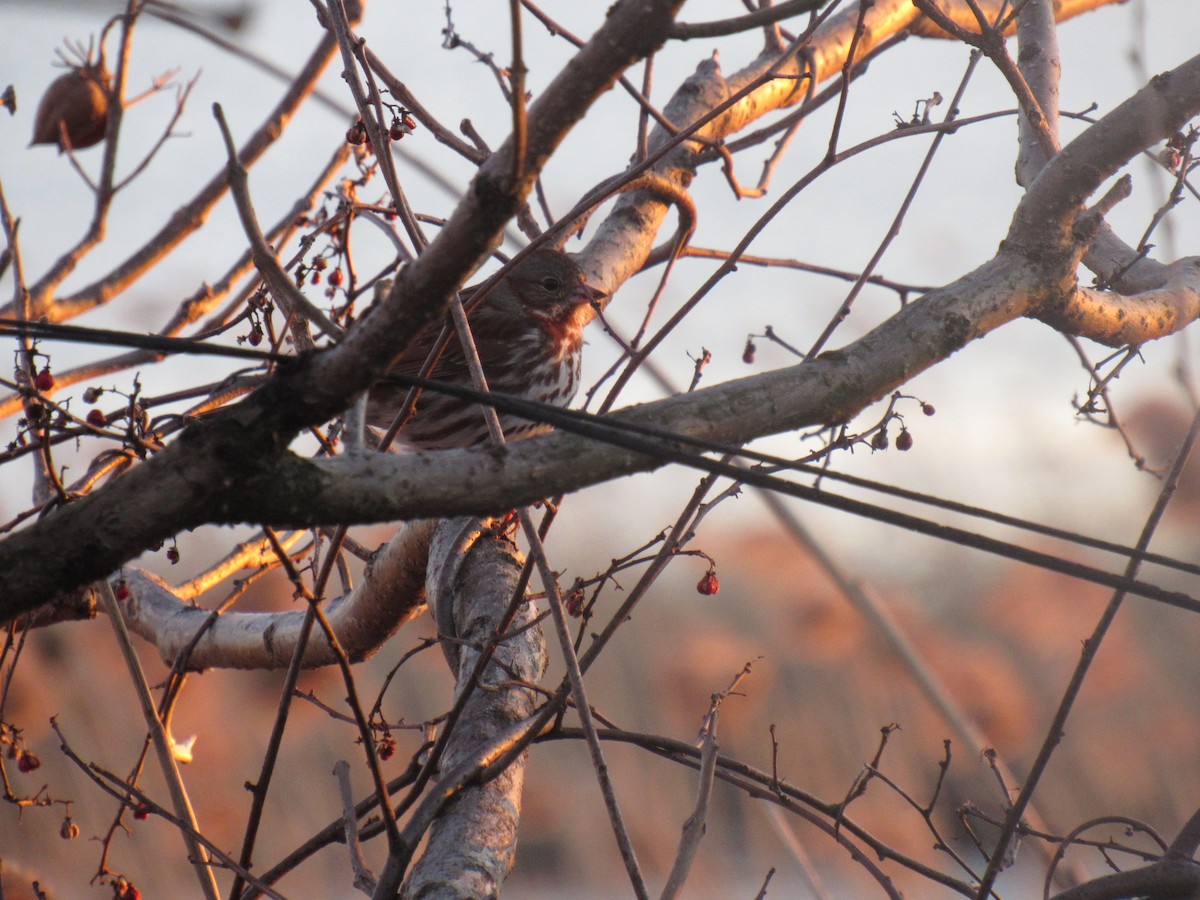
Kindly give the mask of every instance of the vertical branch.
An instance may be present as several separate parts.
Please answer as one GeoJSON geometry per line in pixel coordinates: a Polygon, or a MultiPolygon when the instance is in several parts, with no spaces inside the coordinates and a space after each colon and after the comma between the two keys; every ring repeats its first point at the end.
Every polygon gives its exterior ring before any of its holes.
{"type": "Polygon", "coordinates": [[[527,144],[526,90],[525,85],[526,68],[523,59],[521,14],[521,0],[510,0],[510,10],[512,41],[512,55],[513,59],[510,71],[512,113],[513,147],[512,178],[514,183],[519,183],[523,179],[527,144]]]}
{"type": "MultiPolygon", "coordinates": [[[[634,159],[638,162],[644,161],[649,156],[649,127],[650,111],[647,104],[639,106],[636,146],[634,159]]],[[[650,53],[643,62],[643,77],[640,92],[642,97],[649,101],[652,91],[655,55],[650,53]]]]}
{"type": "Polygon", "coordinates": [[[204,896],[209,900],[219,900],[220,894],[211,868],[209,854],[194,835],[199,833],[199,827],[170,746],[170,742],[158,713],[118,603],[108,580],[98,582],[98,593],[114,629],[118,643],[131,675],[137,696],[159,760],[162,773],[172,799],[175,815],[189,827],[180,830],[204,896]]]}
{"type": "MultiPolygon", "coordinates": [[[[415,864],[404,888],[404,896],[497,896],[514,861],[525,769],[524,756],[516,757],[486,775],[447,785],[461,766],[487,765],[526,729],[537,695],[527,686],[543,678],[546,665],[545,640],[534,603],[522,603],[514,618],[509,617],[510,598],[521,590],[523,562],[514,544],[473,520],[456,519],[442,523],[434,538],[428,571],[429,601],[442,630],[449,627],[454,633],[442,636],[454,649],[457,696],[469,696],[440,761],[441,781],[427,797],[437,800],[449,794],[456,802],[443,808],[430,828],[426,851],[415,864]],[[482,673],[477,670],[487,647],[495,646],[482,673]]],[[[418,809],[405,828],[425,820],[418,809]]]]}
{"type": "MultiPolygon", "coordinates": [[[[571,692],[587,742],[593,765],[622,859],[625,865],[636,896],[641,900],[647,900],[649,895],[637,860],[636,853],[624,822],[588,702],[579,662],[566,619],[566,614],[556,576],[549,563],[541,537],[527,509],[520,508],[518,515],[549,601],[555,631],[566,663],[571,692]]],[[[456,295],[451,310],[473,382],[478,389],[486,391],[487,385],[481,362],[461,300],[456,295]]],[[[495,409],[484,406],[483,410],[492,443],[502,447],[506,440],[495,409]]]]}
{"type": "MultiPolygon", "coordinates": [[[[13,306],[18,320],[30,321],[29,295],[24,278],[24,268],[19,239],[19,221],[13,218],[2,186],[0,186],[0,226],[7,241],[7,251],[13,271],[13,306]]],[[[43,450],[33,457],[33,503],[39,506],[48,503],[53,495],[54,474],[48,447],[43,439],[37,438],[43,450]]],[[[35,387],[36,369],[33,344],[27,336],[21,335],[19,339],[19,352],[17,356],[18,379],[23,375],[26,385],[31,389],[35,387]]],[[[35,422],[30,410],[33,401],[31,395],[24,390],[18,395],[28,422],[35,422]]]]}
{"type": "Polygon", "coordinates": [[[719,748],[716,735],[720,695],[714,695],[710,709],[700,733],[699,742],[701,752],[697,796],[693,811],[684,824],[679,848],[665,887],[661,895],[662,900],[674,900],[682,891],[701,841],[706,831],[706,819],[714,781],[719,748]]]}
{"type": "MultiPolygon", "coordinates": [[[[360,117],[370,137],[381,172],[392,196],[395,208],[415,249],[419,253],[427,243],[419,223],[400,186],[393,159],[389,135],[382,125],[382,110],[381,99],[377,90],[369,96],[357,74],[356,61],[361,65],[368,78],[374,78],[365,54],[365,41],[354,37],[351,31],[352,23],[344,0],[328,0],[322,12],[327,16],[343,60],[343,77],[350,90],[360,117]]],[[[312,0],[320,11],[319,0],[312,0]]]]}
{"type": "MultiPolygon", "coordinates": [[[[251,867],[269,786],[274,772],[291,708],[291,703],[303,664],[309,640],[315,621],[315,607],[310,604],[306,609],[305,616],[282,687],[280,701],[262,762],[258,779],[248,785],[252,800],[238,861],[246,870],[251,867]]],[[[230,892],[231,900],[240,900],[245,886],[240,876],[234,882],[230,892]]]]}
{"type": "Polygon", "coordinates": [[[646,900],[649,895],[637,860],[637,856],[623,819],[587,698],[580,665],[566,620],[566,614],[555,574],[549,565],[542,542],[526,508],[518,511],[549,601],[555,629],[566,664],[573,698],[614,834],[635,894],[641,900],[646,900]]]}
{"type": "Polygon", "coordinates": [[[837,154],[837,147],[848,100],[848,93],[857,56],[857,51],[865,33],[865,22],[868,12],[874,5],[874,0],[859,0],[858,16],[849,46],[842,66],[839,98],[834,120],[831,130],[826,155],[827,161],[832,161],[837,154]]]}
{"type": "Polygon", "coordinates": [[[1042,122],[1031,122],[1027,108],[1019,108],[1019,152],[1016,167],[1016,181],[1021,186],[1026,188],[1049,159],[1043,134],[1048,133],[1048,143],[1055,147],[1059,146],[1059,83],[1061,72],[1061,62],[1057,40],[1057,31],[1052,0],[1028,0],[1020,11],[1017,22],[1018,66],[1040,108],[1042,122]]]}

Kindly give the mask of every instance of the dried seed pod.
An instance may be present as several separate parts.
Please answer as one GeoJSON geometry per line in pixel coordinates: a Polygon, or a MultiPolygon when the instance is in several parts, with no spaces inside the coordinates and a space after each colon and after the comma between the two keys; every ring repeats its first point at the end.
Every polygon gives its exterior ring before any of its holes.
{"type": "Polygon", "coordinates": [[[51,83],[42,98],[36,116],[32,144],[57,144],[60,152],[69,147],[76,150],[92,146],[103,140],[106,131],[110,100],[109,95],[110,77],[102,62],[83,61],[51,83]]]}

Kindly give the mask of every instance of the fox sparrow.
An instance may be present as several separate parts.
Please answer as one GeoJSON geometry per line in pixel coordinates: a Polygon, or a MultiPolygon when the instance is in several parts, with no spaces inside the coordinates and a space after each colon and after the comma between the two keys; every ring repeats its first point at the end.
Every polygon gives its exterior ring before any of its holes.
{"type": "MultiPolygon", "coordinates": [[[[607,294],[586,284],[584,273],[566,253],[550,248],[536,250],[518,265],[467,314],[489,390],[557,406],[566,406],[575,394],[580,375],[580,358],[588,305],[607,294]]],[[[467,447],[487,442],[488,433],[480,406],[469,401],[428,390],[422,393],[415,412],[399,435],[408,444],[425,449],[467,447]]],[[[388,428],[399,411],[408,388],[385,378],[370,390],[367,408],[367,423],[380,428],[388,428]]],[[[430,378],[470,386],[473,382],[457,335],[451,337],[430,378]]],[[[441,323],[435,323],[418,334],[391,371],[415,377],[440,334],[441,323]]],[[[548,430],[548,426],[500,413],[500,423],[506,438],[523,438],[548,430]]],[[[466,303],[475,287],[460,292],[466,303]]]]}

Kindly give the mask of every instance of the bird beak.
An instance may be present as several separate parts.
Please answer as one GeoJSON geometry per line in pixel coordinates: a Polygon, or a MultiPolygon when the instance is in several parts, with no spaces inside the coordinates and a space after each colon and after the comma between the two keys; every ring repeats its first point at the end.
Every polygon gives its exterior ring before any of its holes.
{"type": "Polygon", "coordinates": [[[581,305],[596,305],[609,296],[608,292],[602,290],[594,287],[586,283],[586,281],[581,281],[571,294],[571,299],[574,304],[581,305]]]}

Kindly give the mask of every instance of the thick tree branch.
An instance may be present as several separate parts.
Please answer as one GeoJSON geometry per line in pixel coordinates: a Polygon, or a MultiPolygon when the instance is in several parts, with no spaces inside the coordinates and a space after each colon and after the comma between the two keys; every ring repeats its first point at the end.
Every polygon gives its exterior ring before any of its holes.
{"type": "MultiPolygon", "coordinates": [[[[663,464],[659,460],[564,433],[525,441],[502,454],[486,449],[407,454],[402,457],[358,454],[319,461],[265,451],[262,437],[236,429],[236,424],[191,430],[146,464],[0,543],[0,619],[10,618],[60,592],[104,576],[140,550],[184,528],[210,522],[255,521],[273,524],[382,520],[496,511],[663,464]]],[[[905,309],[845,350],[827,353],[808,364],[746,378],[631,410],[627,415],[686,433],[734,443],[813,424],[846,421],[867,405],[981,335],[1034,309],[1040,303],[1026,265],[1009,253],[905,309]]]]}
{"type": "Polygon", "coordinates": [[[1166,281],[1163,287],[1129,295],[1087,287],[1079,287],[1061,302],[1052,304],[1038,311],[1036,317],[1063,333],[1080,336],[1114,347],[1139,344],[1177,332],[1200,317],[1200,257],[1187,257],[1164,267],[1166,281]]]}
{"type": "Polygon", "coordinates": [[[1147,85],[1063,148],[1041,171],[1018,206],[1006,240],[1031,252],[1053,253],[1069,251],[1075,242],[1073,231],[1076,216],[1084,203],[1109,178],[1129,162],[1136,154],[1173,134],[1197,114],[1200,104],[1200,56],[1196,56],[1172,70],[1154,77],[1147,85]]]}
{"type": "MultiPolygon", "coordinates": [[[[508,628],[509,637],[498,644],[477,688],[474,673],[480,649],[495,637],[521,578],[523,559],[513,544],[477,524],[465,551],[460,538],[464,522],[455,520],[442,523],[431,547],[429,568],[430,604],[438,609],[437,621],[450,623],[454,631],[444,637],[457,645],[456,692],[472,691],[442,759],[443,772],[469,761],[500,732],[524,721],[534,710],[536,693],[520,685],[539,682],[547,665],[545,640],[541,628],[534,623],[537,611],[533,603],[526,603],[508,628]]],[[[433,822],[425,852],[414,866],[405,887],[404,896],[496,896],[514,861],[526,758],[524,753],[493,780],[464,789],[453,804],[443,808],[433,822]]]]}
{"type": "Polygon", "coordinates": [[[1059,84],[1061,65],[1052,0],[1029,0],[1021,10],[1018,21],[1018,65],[1043,117],[1042,123],[1031,122],[1023,109],[1019,114],[1019,148],[1016,166],[1017,184],[1028,187],[1049,158],[1044,148],[1047,142],[1057,151],[1059,145],[1059,84]],[[1046,142],[1038,138],[1038,128],[1046,131],[1046,142]]]}
{"type": "MultiPolygon", "coordinates": [[[[201,670],[216,666],[224,668],[273,669],[289,665],[305,616],[304,610],[275,613],[226,613],[214,619],[209,611],[182,601],[170,587],[146,572],[134,569],[122,575],[130,594],[124,609],[128,627],[155,645],[164,662],[173,666],[186,651],[188,669],[201,670]]],[[[425,568],[429,539],[437,522],[425,519],[402,528],[372,559],[366,580],[352,592],[330,602],[326,614],[345,653],[354,662],[369,658],[394,632],[424,611],[425,568]]],[[[332,648],[319,630],[308,639],[303,667],[323,667],[336,661],[332,648]]]]}

